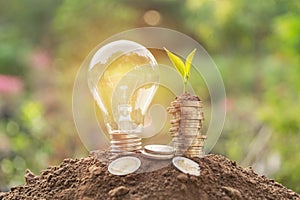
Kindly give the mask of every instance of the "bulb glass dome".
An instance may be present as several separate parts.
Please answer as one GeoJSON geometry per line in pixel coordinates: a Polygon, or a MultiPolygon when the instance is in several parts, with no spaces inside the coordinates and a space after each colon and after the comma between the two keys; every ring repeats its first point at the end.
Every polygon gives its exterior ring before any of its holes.
{"type": "Polygon", "coordinates": [[[119,40],[107,44],[96,50],[94,54],[90,56],[90,62],[88,70],[88,82],[89,88],[96,102],[103,114],[105,125],[110,136],[112,151],[119,152],[136,150],[141,147],[141,134],[143,130],[144,117],[158,87],[159,73],[157,62],[151,52],[143,46],[135,42],[127,40],[119,40]]]}

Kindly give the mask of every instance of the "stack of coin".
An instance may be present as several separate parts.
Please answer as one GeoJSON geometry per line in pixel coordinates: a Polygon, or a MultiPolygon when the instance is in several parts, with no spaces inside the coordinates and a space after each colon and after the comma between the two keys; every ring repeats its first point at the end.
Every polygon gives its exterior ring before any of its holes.
{"type": "Polygon", "coordinates": [[[111,132],[110,135],[111,139],[110,144],[111,142],[110,151],[113,153],[121,153],[132,152],[140,150],[142,148],[141,144],[142,146],[141,138],[136,134],[134,134],[130,133],[130,134],[122,132],[111,132]]]}
{"type": "Polygon", "coordinates": [[[171,102],[171,106],[166,110],[174,117],[171,121],[171,126],[170,131],[173,138],[173,143],[175,151],[175,155],[182,155],[184,154],[191,157],[200,156],[202,153],[204,144],[205,136],[201,135],[200,131],[202,127],[202,123],[204,119],[203,112],[201,111],[202,105],[200,100],[195,101],[191,100],[178,100],[171,102]]]}

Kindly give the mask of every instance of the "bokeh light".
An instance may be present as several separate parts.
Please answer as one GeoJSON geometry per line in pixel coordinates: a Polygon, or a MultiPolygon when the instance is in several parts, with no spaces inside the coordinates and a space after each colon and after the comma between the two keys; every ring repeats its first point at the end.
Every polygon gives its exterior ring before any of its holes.
{"type": "Polygon", "coordinates": [[[154,10],[149,10],[145,12],[143,18],[146,24],[153,26],[159,25],[161,21],[161,15],[158,11],[154,10]]]}

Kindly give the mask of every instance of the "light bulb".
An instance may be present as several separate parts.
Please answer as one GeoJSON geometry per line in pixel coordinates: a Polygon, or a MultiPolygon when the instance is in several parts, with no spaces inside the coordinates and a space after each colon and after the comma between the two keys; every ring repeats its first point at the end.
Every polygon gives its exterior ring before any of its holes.
{"type": "Polygon", "coordinates": [[[103,115],[105,125],[110,137],[110,148],[111,152],[115,153],[132,152],[141,149],[141,140],[143,128],[144,117],[158,87],[159,75],[159,71],[157,63],[150,51],[143,46],[135,42],[127,40],[118,40],[105,45],[96,50],[94,54],[89,56],[88,82],[89,88],[103,115]]]}

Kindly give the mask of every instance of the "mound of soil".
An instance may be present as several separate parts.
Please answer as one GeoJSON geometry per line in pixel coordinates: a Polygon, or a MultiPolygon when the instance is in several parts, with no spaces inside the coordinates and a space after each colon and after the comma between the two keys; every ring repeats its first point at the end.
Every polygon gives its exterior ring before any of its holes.
{"type": "MultiPolygon", "coordinates": [[[[6,200],[9,199],[81,199],[85,200],[98,199],[170,199],[228,199],[300,199],[298,194],[286,188],[280,184],[264,176],[260,176],[253,172],[251,168],[241,168],[234,162],[220,155],[208,155],[202,158],[192,158],[201,166],[201,175],[197,177],[184,174],[179,171],[169,163],[165,167],[151,172],[137,173],[121,176],[116,176],[109,173],[107,169],[108,167],[106,162],[110,155],[106,152],[93,152],[88,158],[74,159],[66,159],[58,166],[49,167],[41,172],[40,176],[36,176],[28,170],[25,175],[26,185],[12,188],[10,192],[4,193],[0,193],[0,199],[6,200]]],[[[142,162],[148,163],[149,167],[153,161],[143,158],[142,162]]]]}

